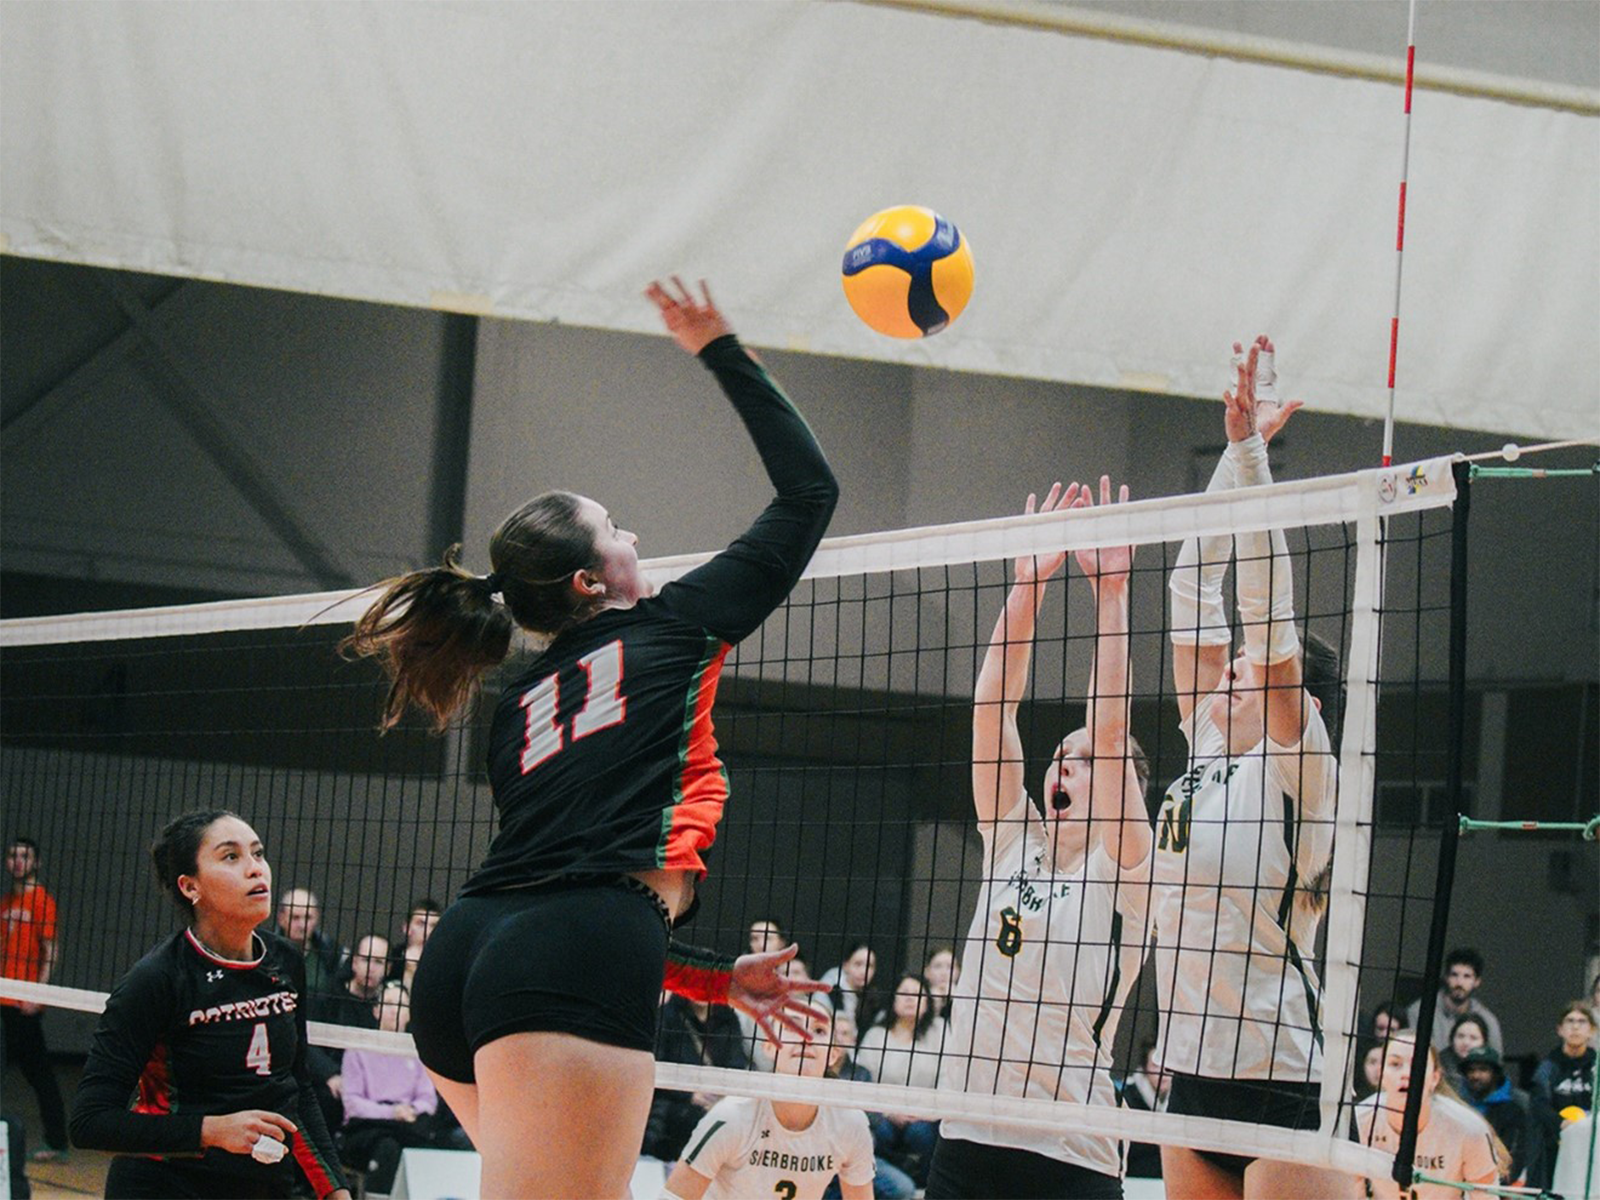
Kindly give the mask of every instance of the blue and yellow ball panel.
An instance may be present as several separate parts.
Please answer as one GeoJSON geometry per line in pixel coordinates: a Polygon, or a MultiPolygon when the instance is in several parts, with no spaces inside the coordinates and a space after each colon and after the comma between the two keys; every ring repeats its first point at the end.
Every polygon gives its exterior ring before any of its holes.
{"type": "Polygon", "coordinates": [[[874,330],[892,337],[919,338],[941,331],[963,311],[971,295],[974,275],[970,249],[955,225],[927,208],[901,205],[875,214],[860,225],[849,242],[842,263],[842,282],[848,302],[859,317],[874,330]]]}

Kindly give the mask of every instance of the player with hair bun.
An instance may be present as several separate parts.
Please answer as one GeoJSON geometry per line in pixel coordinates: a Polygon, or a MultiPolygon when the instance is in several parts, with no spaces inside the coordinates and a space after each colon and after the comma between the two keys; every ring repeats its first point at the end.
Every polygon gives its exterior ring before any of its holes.
{"type": "MultiPolygon", "coordinates": [[[[1187,540],[1169,579],[1175,692],[1189,749],[1189,770],[1168,789],[1158,820],[1152,899],[1161,1065],[1172,1079],[1168,1111],[1299,1129],[1318,1128],[1321,1074],[1320,987],[1311,966],[1331,855],[1338,776],[1335,748],[1343,693],[1337,653],[1317,638],[1302,647],[1294,623],[1292,566],[1281,530],[1187,540]],[[1232,632],[1222,598],[1230,552],[1235,556],[1235,586],[1245,645],[1231,657],[1232,632]]],[[[1350,1180],[1334,1172],[1243,1156],[1164,1145],[1162,1170],[1171,1194],[1197,1198],[1349,1195],[1350,1180]]],[[[1228,447],[1207,491],[1271,483],[1266,444],[1299,405],[1267,401],[1274,380],[1272,343],[1263,335],[1246,351],[1236,344],[1236,385],[1224,394],[1228,447]]]]}
{"type": "Polygon", "coordinates": [[[166,825],[150,848],[158,881],[185,917],[185,928],[159,944],[124,977],[107,1000],[74,1101],[70,1128],[74,1145],[116,1153],[104,1186],[108,1197],[289,1197],[300,1179],[319,1199],[350,1200],[306,1065],[306,985],[303,958],[289,941],[258,927],[272,915],[271,873],[260,838],[242,818],[221,809],[185,813],[166,825]]]}
{"type": "Polygon", "coordinates": [[[482,1192],[489,1196],[622,1195],[627,1189],[651,1105],[658,998],[662,985],[691,999],[740,1007],[771,1032],[802,993],[827,990],[824,984],[790,979],[780,969],[797,947],[727,959],[673,942],[670,931],[689,916],[729,791],[712,728],[712,709],[725,656],[784,602],[816,549],[837,502],[838,486],[806,421],[732,333],[703,283],[697,298],[676,278],[671,289],[654,282],[646,292],[675,342],[711,371],[747,428],[776,493],[748,530],[723,552],[657,591],[640,569],[635,538],[596,500],[562,491],[538,495],[509,516],[489,540],[490,574],[480,578],[457,565],[453,550],[442,566],[389,580],[344,645],[353,654],[379,656],[393,681],[384,721],[389,726],[414,702],[442,729],[471,699],[484,672],[506,659],[514,627],[544,639],[544,649],[507,681],[488,736],[488,775],[499,822],[489,854],[425,944],[412,989],[413,1033],[421,1060],[483,1157],[482,1192]]]}

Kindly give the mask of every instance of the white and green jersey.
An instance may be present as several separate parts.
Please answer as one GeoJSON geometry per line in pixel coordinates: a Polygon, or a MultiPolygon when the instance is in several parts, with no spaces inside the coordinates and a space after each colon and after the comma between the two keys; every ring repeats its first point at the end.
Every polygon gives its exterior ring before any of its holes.
{"type": "Polygon", "coordinates": [[[1161,1011],[1160,1060],[1167,1071],[1216,1078],[1314,1082],[1321,1078],[1320,985],[1313,968],[1313,944],[1323,908],[1314,888],[1331,860],[1338,771],[1321,715],[1311,710],[1298,746],[1281,746],[1268,740],[1232,758],[1203,698],[1182,727],[1191,747],[1189,770],[1168,789],[1157,825],[1152,906],[1158,1004],[1161,1011]]]}
{"type": "Polygon", "coordinates": [[[835,1176],[852,1185],[870,1185],[875,1175],[873,1142],[865,1114],[861,1110],[819,1107],[811,1124],[802,1130],[791,1130],[778,1121],[769,1100],[731,1097],[719,1101],[700,1121],[685,1148],[681,1162],[711,1181],[704,1200],[725,1200],[776,1197],[780,1200],[818,1200],[835,1176]]]}
{"type": "MultiPolygon", "coordinates": [[[[1127,994],[1138,977],[1144,952],[1150,864],[1121,869],[1097,843],[1074,869],[1060,874],[1049,869],[1049,833],[1033,802],[1024,793],[996,823],[980,822],[986,875],[961,958],[963,970],[953,990],[952,1013],[939,1078],[941,1089],[978,1095],[1117,1105],[1110,1069],[1118,1020],[1127,994]]],[[[1037,1153],[1107,1175],[1121,1175],[1121,1151],[1117,1139],[947,1118],[941,1125],[941,1136],[1037,1153]]]]}

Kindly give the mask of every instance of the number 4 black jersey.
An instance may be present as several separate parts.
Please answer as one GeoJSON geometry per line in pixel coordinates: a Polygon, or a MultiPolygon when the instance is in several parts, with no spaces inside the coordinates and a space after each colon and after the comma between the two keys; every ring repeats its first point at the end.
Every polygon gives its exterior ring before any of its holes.
{"type": "Polygon", "coordinates": [[[819,543],[838,497],[837,484],[806,422],[768,376],[730,334],[700,352],[745,424],[777,493],[748,531],[716,557],[631,608],[605,611],[564,632],[506,689],[493,716],[488,765],[500,826],[489,856],[462,892],[469,896],[566,875],[623,872],[655,868],[705,870],[701,854],[712,843],[728,790],[712,730],[711,713],[723,660],[731,646],[756,629],[786,598],[819,543]]]}
{"type": "Polygon", "coordinates": [[[271,1193],[288,1191],[273,1184],[298,1171],[319,1198],[344,1185],[333,1146],[312,1091],[306,1064],[305,972],[302,958],[292,945],[271,932],[255,934],[259,955],[247,964],[216,957],[186,929],[165,941],[139,961],[109,996],[74,1103],[71,1127],[74,1144],[87,1148],[167,1158],[170,1168],[237,1183],[247,1191],[253,1182],[271,1193]],[[298,1125],[283,1162],[271,1165],[215,1148],[201,1150],[203,1117],[254,1109],[276,1112],[298,1125]]]}

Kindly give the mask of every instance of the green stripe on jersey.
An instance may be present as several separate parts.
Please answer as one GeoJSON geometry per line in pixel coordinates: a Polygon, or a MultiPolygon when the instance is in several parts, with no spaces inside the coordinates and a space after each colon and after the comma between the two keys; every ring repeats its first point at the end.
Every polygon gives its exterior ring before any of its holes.
{"type": "Polygon", "coordinates": [[[672,807],[663,810],[656,854],[656,864],[659,869],[666,864],[668,845],[675,809],[683,800],[682,785],[699,696],[706,672],[717,657],[723,642],[708,634],[706,641],[706,648],[691,680],[686,699],[684,714],[680,729],[680,739],[678,751],[678,769],[673,778],[672,807]]]}
{"type": "Polygon", "coordinates": [[[685,1161],[692,1164],[698,1154],[706,1144],[726,1122],[718,1119],[711,1127],[695,1147],[686,1157],[685,1161]]]}

